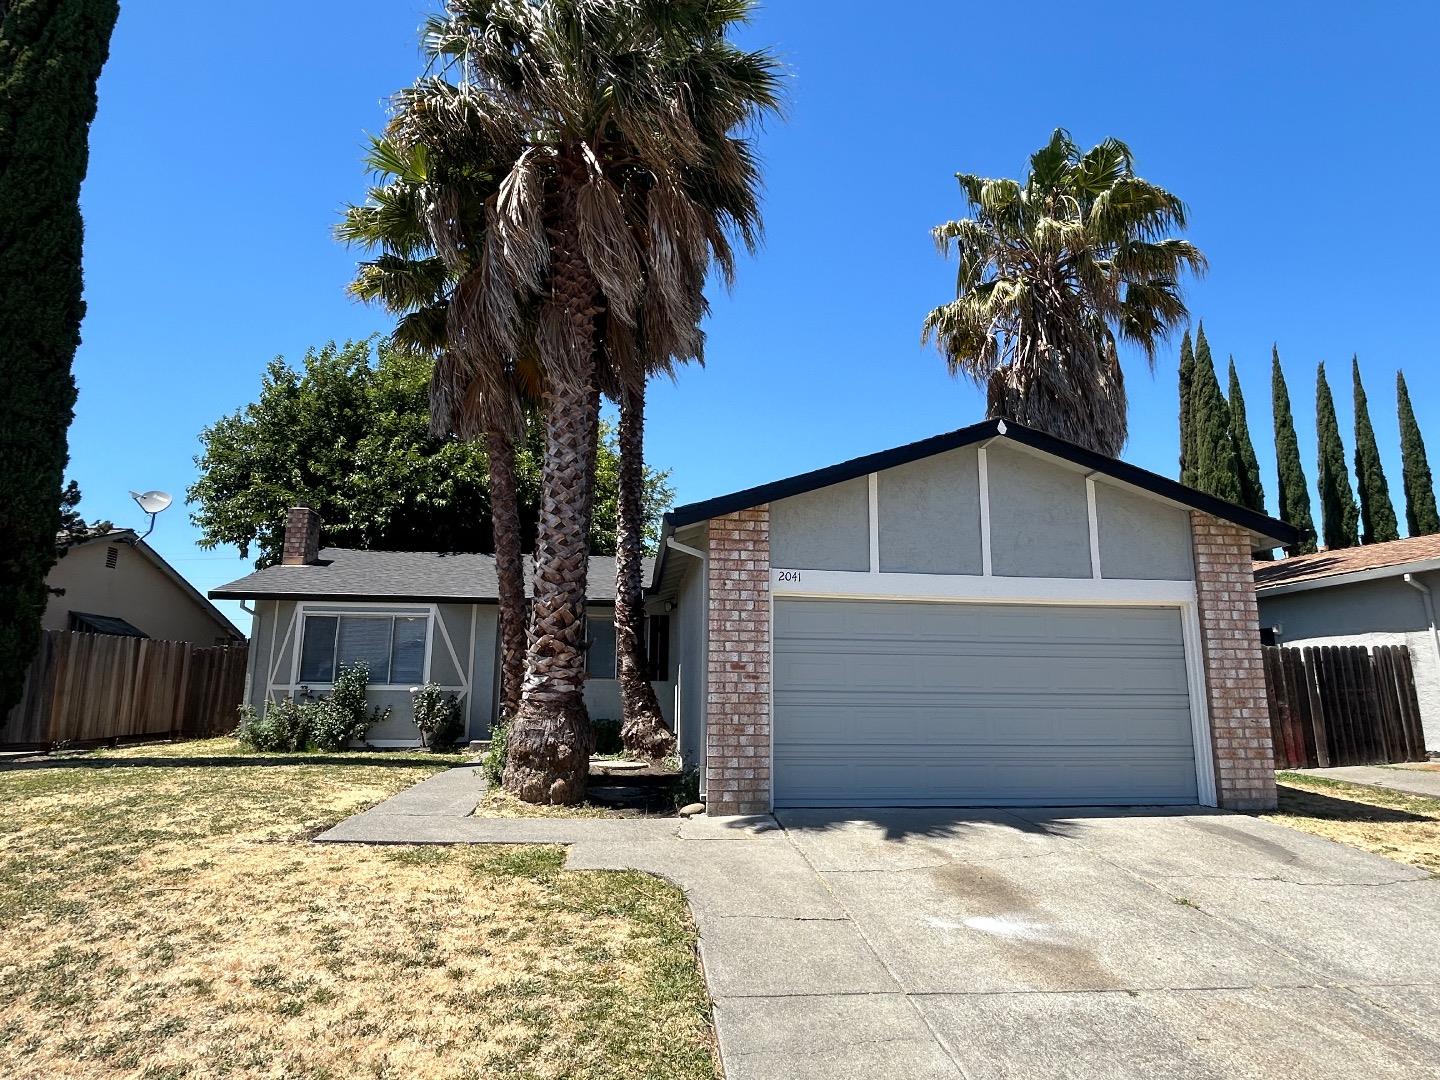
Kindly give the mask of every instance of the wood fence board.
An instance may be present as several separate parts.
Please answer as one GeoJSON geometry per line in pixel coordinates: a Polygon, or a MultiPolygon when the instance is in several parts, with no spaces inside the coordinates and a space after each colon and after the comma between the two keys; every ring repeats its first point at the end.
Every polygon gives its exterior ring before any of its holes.
{"type": "Polygon", "coordinates": [[[20,702],[6,715],[0,729],[0,745],[27,746],[99,741],[158,735],[207,735],[232,731],[235,709],[242,703],[248,646],[197,647],[188,643],[49,630],[43,634],[27,675],[20,702]]]}

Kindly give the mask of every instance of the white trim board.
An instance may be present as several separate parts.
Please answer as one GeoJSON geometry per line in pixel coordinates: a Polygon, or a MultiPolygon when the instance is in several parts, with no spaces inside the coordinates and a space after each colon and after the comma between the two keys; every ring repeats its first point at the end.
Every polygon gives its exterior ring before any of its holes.
{"type": "Polygon", "coordinates": [[[1174,605],[1195,602],[1195,586],[1191,580],[1174,580],[1012,577],[891,573],[874,574],[849,571],[797,570],[771,569],[771,595],[776,596],[799,596],[922,601],[984,601],[1000,603],[1174,605]]]}

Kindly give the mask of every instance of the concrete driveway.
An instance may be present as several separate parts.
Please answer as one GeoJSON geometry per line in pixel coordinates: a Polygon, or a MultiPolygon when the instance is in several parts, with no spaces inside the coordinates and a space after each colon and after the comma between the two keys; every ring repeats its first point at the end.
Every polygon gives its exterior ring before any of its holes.
{"type": "Polygon", "coordinates": [[[781,811],[777,818],[666,820],[483,819],[469,816],[480,792],[471,769],[439,775],[325,833],[322,842],[565,843],[571,869],[645,869],[681,884],[695,913],[725,1073],[729,1080],[931,1080],[1211,1080],[1312,1077],[1327,1080],[1440,1077],[1440,882],[1418,870],[1262,820],[1201,810],[893,810],[781,811]]]}
{"type": "Polygon", "coordinates": [[[722,919],[702,928],[704,956],[714,989],[726,1074],[733,1080],[812,1077],[1123,1078],[1344,1077],[1440,1077],[1440,884],[1413,869],[1266,822],[1212,813],[888,810],[780,812],[784,836],[830,901],[790,916],[722,919]]]}

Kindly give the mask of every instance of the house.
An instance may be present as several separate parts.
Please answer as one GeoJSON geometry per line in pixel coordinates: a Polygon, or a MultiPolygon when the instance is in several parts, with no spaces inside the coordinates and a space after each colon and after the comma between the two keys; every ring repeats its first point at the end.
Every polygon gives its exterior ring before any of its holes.
{"type": "Polygon", "coordinates": [[[1294,647],[1348,645],[1407,645],[1415,678],[1427,751],[1440,751],[1440,634],[1437,630],[1436,607],[1440,602],[1440,536],[1429,535],[1254,564],[1261,631],[1269,643],[1294,647]]]}
{"type": "MultiPolygon", "coordinates": [[[[246,700],[257,707],[284,696],[327,692],[338,664],[365,659],[371,672],[370,700],[391,710],[388,720],[370,731],[369,740],[375,746],[413,746],[419,742],[410,707],[410,688],[431,681],[462,698],[468,738],[487,738],[499,704],[498,580],[493,556],[467,553],[368,551],[318,547],[319,517],[312,509],[292,508],[287,519],[282,562],[210,592],[211,597],[254,601],[254,626],[246,700]]],[[[585,696],[592,719],[620,719],[614,625],[615,559],[593,556],[589,564],[587,621],[589,642],[585,696]]],[[[646,634],[656,687],[667,721],[673,722],[673,686],[669,668],[670,622],[663,613],[647,619],[646,634]]]]}
{"type": "Polygon", "coordinates": [[[108,634],[188,642],[201,646],[244,644],[245,635],[137,534],[130,529],[105,529],[69,541],[45,581],[52,592],[42,619],[42,629],[108,634]]]}
{"type": "MultiPolygon", "coordinates": [[[[990,420],[959,431],[677,509],[667,515],[646,598],[658,691],[687,763],[699,769],[710,813],[758,813],[776,806],[1205,804],[1247,809],[1274,805],[1273,763],[1250,568],[1252,555],[1295,540],[1290,526],[1011,422],[990,420]]],[[[385,702],[410,679],[434,678],[468,694],[470,734],[480,734],[494,713],[495,623],[493,564],[486,556],[317,551],[313,515],[292,510],[286,566],[274,566],[210,594],[257,600],[252,701],[323,685],[335,659],[365,655],[404,670],[376,691],[385,702]]],[[[598,558],[591,562],[592,715],[614,705],[606,613],[613,604],[613,565],[598,558]]],[[[399,712],[382,735],[414,741],[399,712]]]]}

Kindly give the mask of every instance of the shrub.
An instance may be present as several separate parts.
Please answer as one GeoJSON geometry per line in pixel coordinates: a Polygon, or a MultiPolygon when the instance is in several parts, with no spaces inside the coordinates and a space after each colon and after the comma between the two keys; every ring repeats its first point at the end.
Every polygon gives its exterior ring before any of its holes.
{"type": "Polygon", "coordinates": [[[497,723],[492,730],[490,746],[482,761],[482,771],[488,784],[493,788],[499,788],[502,784],[508,741],[508,728],[497,723]]]}
{"type": "Polygon", "coordinates": [[[386,719],[390,710],[370,710],[365,699],[369,671],[362,661],[339,669],[330,698],[301,702],[286,697],[267,704],[262,712],[246,704],[239,709],[239,723],[234,734],[239,742],[256,750],[270,752],[294,752],[311,748],[332,751],[346,749],[353,741],[362,740],[370,727],[386,719]]]}
{"type": "Polygon", "coordinates": [[[599,719],[591,721],[595,739],[594,754],[621,754],[624,748],[621,733],[622,722],[618,719],[599,719]]]}
{"type": "Polygon", "coordinates": [[[421,733],[424,745],[431,750],[445,749],[453,745],[462,734],[463,726],[458,700],[455,695],[444,691],[436,684],[432,683],[411,689],[411,699],[415,724],[421,733]]]}

